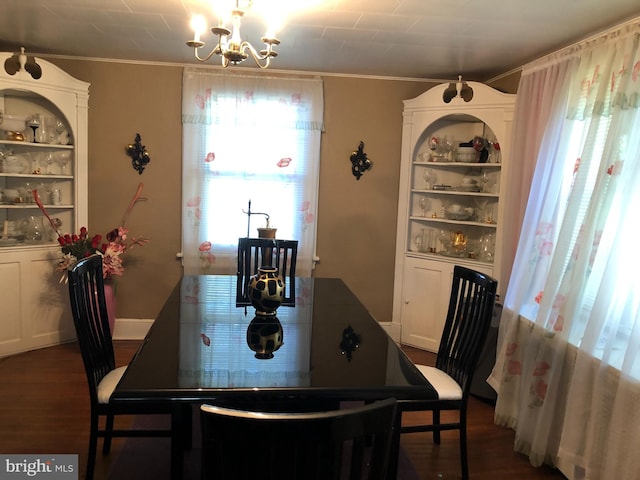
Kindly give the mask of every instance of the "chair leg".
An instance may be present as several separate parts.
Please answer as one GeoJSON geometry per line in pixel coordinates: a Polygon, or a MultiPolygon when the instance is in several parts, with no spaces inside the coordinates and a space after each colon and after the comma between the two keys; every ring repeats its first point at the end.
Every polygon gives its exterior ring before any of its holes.
{"type": "Polygon", "coordinates": [[[388,466],[387,479],[385,480],[395,480],[397,476],[399,451],[400,447],[400,440],[402,421],[402,409],[397,407],[390,448],[390,454],[388,466]]]}
{"type": "Polygon", "coordinates": [[[85,478],[87,480],[92,480],[93,478],[95,465],[97,446],[98,434],[99,422],[98,415],[92,413],[90,424],[90,434],[88,454],[86,471],[85,478]]]}
{"type": "Polygon", "coordinates": [[[102,453],[105,455],[109,453],[111,444],[113,427],[114,423],[114,415],[109,413],[106,417],[105,433],[103,443],[102,453]]]}
{"type": "Polygon", "coordinates": [[[171,414],[171,459],[170,474],[171,480],[180,480],[183,476],[185,442],[191,447],[191,424],[187,427],[184,422],[187,420],[191,423],[191,410],[190,405],[180,405],[175,407],[171,414]],[[186,439],[188,430],[189,440],[186,439]]]}
{"type": "MultiPolygon", "coordinates": [[[[434,409],[432,413],[432,422],[434,426],[435,427],[436,427],[440,425],[440,410],[438,409],[434,409]]],[[[434,443],[439,445],[441,443],[441,439],[440,430],[436,429],[433,432],[433,439],[434,443]]]]}
{"type": "Polygon", "coordinates": [[[467,446],[467,437],[466,420],[466,416],[464,412],[460,412],[460,439],[460,448],[461,470],[462,480],[467,480],[469,477],[468,467],[467,446]]]}
{"type": "Polygon", "coordinates": [[[179,411],[179,420],[181,427],[181,439],[182,447],[187,450],[192,448],[193,424],[193,419],[192,404],[185,404],[179,411]]]}

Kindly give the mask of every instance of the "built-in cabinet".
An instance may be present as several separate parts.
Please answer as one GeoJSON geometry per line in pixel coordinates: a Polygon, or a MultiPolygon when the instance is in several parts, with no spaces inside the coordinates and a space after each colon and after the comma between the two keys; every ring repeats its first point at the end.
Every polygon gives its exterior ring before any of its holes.
{"type": "Polygon", "coordinates": [[[502,182],[509,164],[509,144],[515,95],[505,94],[480,83],[461,82],[436,86],[418,97],[404,102],[400,184],[394,292],[393,322],[400,324],[402,343],[437,352],[448,305],[453,269],[458,264],[489,274],[500,281],[501,258],[499,254],[504,235],[501,227],[505,200],[502,182]]]}
{"type": "Polygon", "coordinates": [[[56,233],[36,203],[36,194],[61,232],[78,232],[80,227],[87,224],[87,134],[88,84],[72,77],[54,65],[41,59],[0,52],[0,307],[2,311],[0,322],[0,357],[74,339],[74,330],[69,308],[68,288],[54,268],[62,256],[56,233]],[[20,60],[28,62],[21,67],[20,60]]]}

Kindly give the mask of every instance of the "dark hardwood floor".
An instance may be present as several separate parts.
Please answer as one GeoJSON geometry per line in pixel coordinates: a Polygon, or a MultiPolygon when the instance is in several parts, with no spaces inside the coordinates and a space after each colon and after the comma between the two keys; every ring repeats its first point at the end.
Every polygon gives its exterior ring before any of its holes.
{"type": "MultiPolygon", "coordinates": [[[[86,382],[79,351],[75,342],[7,357],[0,359],[0,454],[78,453],[79,457],[80,478],[84,478],[89,426],[89,406],[86,382]]],[[[468,434],[470,475],[472,479],[510,480],[515,479],[523,480],[549,478],[564,479],[560,473],[550,468],[533,468],[525,456],[513,452],[513,430],[495,426],[493,422],[493,406],[472,397],[470,401],[468,434]]],[[[460,478],[458,440],[457,432],[443,432],[441,446],[434,445],[428,432],[402,435],[401,444],[419,474],[421,480],[436,479],[439,472],[445,480],[460,478]]],[[[104,457],[98,453],[95,480],[106,479],[110,464],[118,456],[124,439],[115,439],[110,456],[104,457]]],[[[118,365],[127,364],[140,343],[131,341],[117,341],[116,354],[118,365]]],[[[413,362],[429,364],[435,360],[433,354],[409,347],[403,347],[413,362]]],[[[402,420],[408,423],[430,418],[429,413],[411,412],[402,420]]]]}

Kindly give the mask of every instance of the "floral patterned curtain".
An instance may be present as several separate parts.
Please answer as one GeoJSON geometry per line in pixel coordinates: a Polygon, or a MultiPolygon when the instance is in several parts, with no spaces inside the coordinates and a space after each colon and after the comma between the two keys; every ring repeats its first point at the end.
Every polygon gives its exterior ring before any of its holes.
{"type": "Polygon", "coordinates": [[[313,79],[240,75],[197,68],[185,68],[183,76],[183,263],[186,274],[235,273],[238,237],[258,237],[257,227],[277,228],[276,238],[298,240],[297,275],[311,275],[315,251],[317,198],[320,140],[323,124],[323,86],[321,80],[313,79]],[[255,215],[248,216],[249,202],[255,215]]]}
{"type": "MultiPolygon", "coordinates": [[[[516,429],[515,449],[528,455],[533,466],[547,463],[558,466],[568,478],[640,478],[640,457],[628,453],[640,447],[640,409],[640,277],[637,273],[637,243],[640,236],[640,223],[637,219],[640,206],[640,22],[636,20],[539,64],[532,65],[523,72],[520,89],[528,90],[553,70],[557,80],[540,91],[553,101],[553,110],[541,142],[529,200],[505,300],[496,364],[489,380],[497,391],[496,422],[516,429]]],[[[543,95],[530,101],[540,102],[543,95]]]]}

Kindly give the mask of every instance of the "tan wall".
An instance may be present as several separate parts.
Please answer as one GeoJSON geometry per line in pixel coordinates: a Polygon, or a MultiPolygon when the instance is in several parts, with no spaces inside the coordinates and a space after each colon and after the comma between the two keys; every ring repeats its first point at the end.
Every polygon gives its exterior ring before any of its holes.
{"type": "MultiPolygon", "coordinates": [[[[154,318],[181,274],[180,262],[175,257],[181,246],[181,68],[177,66],[152,66],[78,60],[52,59],[55,63],[75,77],[90,83],[89,118],[89,226],[92,233],[104,233],[117,226],[139,182],[144,182],[144,195],[148,200],[137,205],[127,223],[132,234],[142,234],[152,239],[148,245],[128,253],[125,275],[117,282],[118,318],[154,318]],[[151,155],[151,162],[142,175],[133,170],[125,146],[133,141],[138,132],[151,155]]],[[[325,95],[325,132],[322,139],[321,155],[317,253],[321,260],[316,269],[315,276],[343,278],[374,316],[381,321],[391,321],[394,260],[403,100],[415,97],[434,84],[425,82],[339,77],[325,77],[324,81],[325,95]],[[373,162],[373,168],[365,173],[358,182],[352,174],[349,157],[361,140],[365,143],[364,151],[373,162]]]]}
{"type": "Polygon", "coordinates": [[[401,144],[403,100],[415,97],[434,84],[427,83],[328,77],[325,81],[325,131],[321,147],[320,192],[318,223],[317,254],[321,258],[316,270],[317,277],[341,277],[379,321],[391,321],[399,175],[401,144]],[[365,143],[364,151],[374,164],[358,181],[351,173],[350,154],[357,148],[361,140],[365,143]]]}

